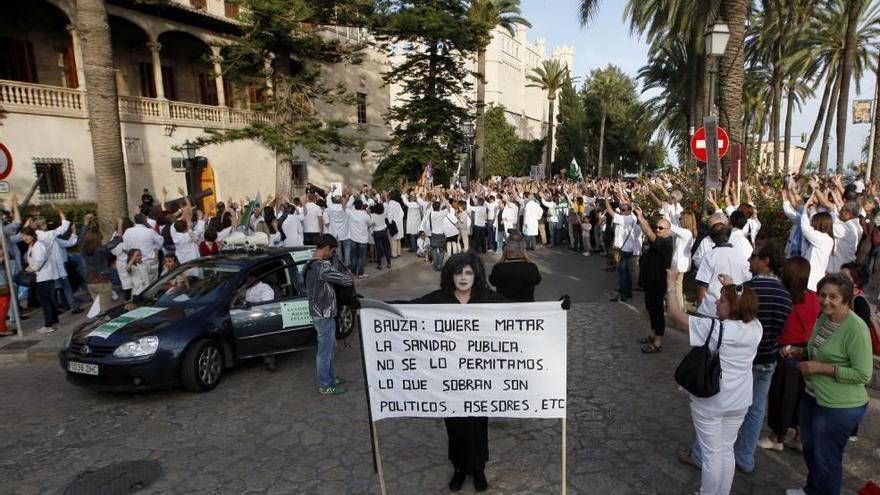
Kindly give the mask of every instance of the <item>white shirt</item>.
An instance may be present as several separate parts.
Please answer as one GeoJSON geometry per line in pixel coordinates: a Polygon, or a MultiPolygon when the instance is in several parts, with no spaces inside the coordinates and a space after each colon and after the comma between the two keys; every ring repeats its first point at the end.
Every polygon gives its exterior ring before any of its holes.
{"type": "Polygon", "coordinates": [[[543,205],[547,208],[547,222],[552,223],[557,223],[558,221],[557,203],[553,201],[547,201],[542,198],[541,201],[543,205]]]}
{"type": "Polygon", "coordinates": [[[320,225],[322,214],[321,207],[313,202],[307,202],[304,207],[304,216],[303,225],[305,233],[320,233],[320,225]]]}
{"type": "Polygon", "coordinates": [[[750,242],[744,231],[737,229],[732,229],[729,239],[729,243],[737,250],[747,263],[753,253],[753,246],[750,242]]]}
{"type": "Polygon", "coordinates": [[[50,281],[59,278],[56,269],[55,265],[52,261],[50,252],[44,243],[37,241],[28,249],[26,256],[29,266],[36,274],[36,282],[50,281]]]}
{"type": "Polygon", "coordinates": [[[486,202],[485,205],[487,209],[487,222],[492,224],[496,218],[498,210],[498,205],[496,200],[491,202],[486,202]]]}
{"type": "Polygon", "coordinates": [[[816,293],[819,280],[825,276],[830,259],[834,243],[832,237],[813,228],[810,223],[810,218],[806,211],[801,216],[801,227],[802,235],[808,243],[806,250],[803,256],[809,260],[811,268],[807,288],[816,293]]]}
{"type": "Polygon", "coordinates": [[[389,221],[392,221],[396,224],[398,231],[391,239],[402,239],[404,235],[404,215],[402,205],[395,200],[389,200],[386,205],[386,215],[389,221]]]}
{"type": "Polygon", "coordinates": [[[281,225],[281,229],[284,233],[285,237],[283,244],[284,247],[298,247],[304,245],[304,218],[300,211],[294,207],[293,211],[289,212],[283,223],[281,225]]]}
{"type": "Polygon", "coordinates": [[[372,232],[378,232],[383,231],[387,229],[386,221],[387,217],[384,211],[382,214],[370,213],[371,220],[372,232]]]}
{"type": "Polygon", "coordinates": [[[539,222],[543,214],[543,210],[536,200],[529,200],[524,207],[524,220],[523,225],[524,235],[531,236],[538,236],[539,222]]]}
{"type": "Polygon", "coordinates": [[[488,210],[485,204],[481,205],[476,205],[474,206],[468,205],[468,211],[473,212],[473,227],[486,227],[488,219],[488,210]]]}
{"type": "Polygon", "coordinates": [[[694,238],[691,231],[673,224],[671,228],[672,233],[675,237],[674,242],[674,248],[672,260],[672,266],[681,273],[687,273],[691,267],[691,255],[694,242],[694,238]]]}
{"type": "Polygon", "coordinates": [[[519,208],[516,204],[512,202],[508,202],[501,214],[504,227],[505,231],[512,229],[516,229],[517,227],[519,208]]]}
{"type": "Polygon", "coordinates": [[[249,303],[258,303],[272,301],[275,297],[274,290],[267,283],[260,281],[247,289],[245,296],[245,301],[249,303]]]}
{"type": "Polygon", "coordinates": [[[642,232],[637,219],[634,215],[623,215],[615,213],[612,222],[616,225],[615,232],[614,246],[625,252],[629,252],[636,256],[641,255],[642,239],[642,232]]]}
{"type": "MultiPolygon", "coordinates": [[[[709,343],[711,350],[717,347],[721,324],[724,328],[719,351],[721,368],[720,387],[719,393],[712,397],[706,398],[691,397],[691,405],[707,414],[735,411],[746,411],[752,403],[753,393],[753,385],[752,364],[762,337],[763,331],[760,321],[755,319],[748,323],[736,320],[716,321],[709,343]]],[[[692,316],[689,321],[690,346],[703,346],[712,327],[712,319],[692,316]]]]}
{"type": "Polygon", "coordinates": [[[137,249],[142,253],[142,257],[145,262],[156,259],[156,251],[162,249],[163,237],[153,230],[141,224],[138,224],[126,230],[123,235],[123,241],[127,252],[133,249],[137,249]]]}
{"type": "Polygon", "coordinates": [[[707,236],[703,237],[696,250],[693,252],[692,261],[695,268],[699,268],[703,260],[708,253],[715,247],[715,243],[712,240],[710,236],[706,235],[707,236]]]}
{"type": "Polygon", "coordinates": [[[683,208],[680,203],[672,203],[664,202],[661,211],[661,215],[667,220],[674,226],[679,226],[680,217],[683,211],[683,208]]]}
{"type": "MultiPolygon", "coordinates": [[[[427,232],[429,238],[431,234],[446,234],[446,225],[449,223],[447,219],[447,211],[443,209],[439,211],[434,211],[432,210],[427,213],[422,221],[421,231],[427,232]]],[[[456,233],[451,235],[457,235],[457,228],[456,233]]]]}
{"type": "Polygon", "coordinates": [[[182,264],[195,259],[199,258],[198,244],[197,237],[192,233],[188,231],[181,233],[176,230],[174,226],[171,226],[170,231],[172,239],[175,245],[175,253],[180,263],[182,264]]]}
{"type": "Polygon", "coordinates": [[[350,239],[348,219],[348,214],[341,204],[334,203],[330,203],[324,212],[325,223],[328,227],[329,233],[335,237],[339,241],[350,239]]]}
{"type": "Polygon", "coordinates": [[[352,209],[348,211],[348,220],[350,239],[355,242],[368,245],[370,236],[370,228],[372,220],[369,213],[364,210],[352,209]]]}
{"type": "Polygon", "coordinates": [[[407,209],[405,230],[405,234],[410,235],[418,234],[422,221],[422,204],[417,200],[410,201],[408,197],[404,194],[402,197],[403,204],[407,209]]]}
{"type": "Polygon", "coordinates": [[[719,275],[729,275],[735,284],[740,284],[751,279],[748,261],[742,258],[740,252],[728,243],[717,246],[707,254],[700,265],[696,278],[697,282],[707,288],[706,293],[698,309],[699,313],[708,316],[715,316],[717,311],[715,303],[720,295],[722,285],[719,279],[719,275]]]}
{"type": "Polygon", "coordinates": [[[827,270],[829,272],[839,272],[842,265],[856,260],[856,253],[859,242],[862,236],[862,230],[858,216],[843,223],[836,214],[833,215],[834,221],[833,233],[835,240],[833,252],[827,270]]]}

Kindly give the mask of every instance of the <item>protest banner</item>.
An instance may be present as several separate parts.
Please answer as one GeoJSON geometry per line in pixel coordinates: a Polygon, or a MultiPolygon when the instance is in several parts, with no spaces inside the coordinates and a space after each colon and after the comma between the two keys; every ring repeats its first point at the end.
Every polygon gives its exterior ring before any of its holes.
{"type": "MultiPolygon", "coordinates": [[[[507,304],[488,304],[390,305],[364,300],[360,312],[362,347],[371,421],[405,417],[445,417],[470,416],[561,419],[563,427],[563,459],[565,454],[566,383],[567,365],[566,313],[558,301],[550,302],[507,304]]],[[[384,485],[380,457],[377,453],[380,484],[384,485]]],[[[378,453],[378,440],[373,423],[374,448],[378,453]]],[[[565,479],[565,464],[563,460],[563,483],[565,479]]]]}

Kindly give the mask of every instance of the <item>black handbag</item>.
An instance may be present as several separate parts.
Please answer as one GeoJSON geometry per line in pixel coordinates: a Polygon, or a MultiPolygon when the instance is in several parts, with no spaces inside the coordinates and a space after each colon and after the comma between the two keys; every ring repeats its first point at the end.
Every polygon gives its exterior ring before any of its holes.
{"type": "Polygon", "coordinates": [[[398,234],[399,230],[395,221],[388,221],[386,218],[386,223],[387,229],[389,233],[392,237],[398,234]]]}
{"type": "Polygon", "coordinates": [[[709,345],[715,326],[716,320],[712,318],[712,325],[704,344],[700,346],[694,346],[682,360],[675,372],[675,379],[678,384],[696,397],[707,398],[716,395],[720,390],[721,368],[719,349],[723,338],[723,321],[719,323],[719,331],[718,344],[713,351],[709,345]]]}
{"type": "Polygon", "coordinates": [[[16,285],[24,287],[30,287],[36,283],[36,273],[28,271],[22,270],[13,276],[13,281],[16,285]]]}
{"type": "Polygon", "coordinates": [[[446,244],[446,235],[442,233],[437,234],[433,233],[432,219],[429,215],[429,224],[431,232],[430,237],[430,245],[432,248],[439,249],[445,248],[446,244]]]}

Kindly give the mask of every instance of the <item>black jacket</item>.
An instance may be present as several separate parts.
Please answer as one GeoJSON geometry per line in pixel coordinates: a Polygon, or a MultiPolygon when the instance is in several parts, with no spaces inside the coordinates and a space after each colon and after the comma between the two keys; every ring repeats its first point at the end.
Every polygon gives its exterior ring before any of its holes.
{"type": "Polygon", "coordinates": [[[534,292],[535,288],[541,281],[541,276],[536,264],[520,259],[497,263],[493,268],[488,280],[502,296],[516,302],[535,302],[534,292]]]}

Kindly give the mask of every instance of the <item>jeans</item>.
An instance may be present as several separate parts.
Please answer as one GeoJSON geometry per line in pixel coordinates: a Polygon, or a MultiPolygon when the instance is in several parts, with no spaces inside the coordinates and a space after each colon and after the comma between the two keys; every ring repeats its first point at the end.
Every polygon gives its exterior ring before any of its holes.
{"type": "Polygon", "coordinates": [[[753,401],[746,414],[739,436],[735,445],[735,453],[736,463],[744,472],[753,472],[755,467],[754,456],[758,441],[761,434],[766,408],[769,388],[776,366],[776,362],[768,364],[759,364],[753,365],[753,401]]]}
{"type": "Polygon", "coordinates": [[[351,240],[351,263],[352,271],[357,275],[363,275],[366,262],[368,243],[361,243],[351,240]]]}
{"type": "Polygon", "coordinates": [[[619,282],[619,293],[621,298],[632,298],[632,289],[633,277],[638,267],[639,257],[638,255],[634,255],[630,252],[622,252],[620,261],[617,267],[619,282]]]}
{"type": "Polygon", "coordinates": [[[417,250],[417,246],[418,234],[406,234],[406,237],[408,241],[409,247],[410,252],[416,252],[417,250]]]}
{"type": "Polygon", "coordinates": [[[334,385],[336,380],[335,365],[335,339],[336,323],[334,318],[316,318],[313,320],[317,335],[317,347],[316,362],[319,387],[324,388],[334,385]]]}
{"type": "Polygon", "coordinates": [[[569,243],[571,249],[580,252],[584,250],[582,234],[582,228],[580,224],[570,224],[570,239],[569,243]]]}
{"type": "Polygon", "coordinates": [[[487,226],[487,234],[489,250],[496,251],[497,247],[496,230],[494,226],[494,222],[490,222],[487,226]]]}
{"type": "Polygon", "coordinates": [[[432,264],[433,268],[438,271],[442,269],[444,262],[445,252],[445,248],[441,247],[442,248],[432,248],[433,253],[433,257],[432,264]]]}
{"type": "Polygon", "coordinates": [[[373,236],[376,249],[376,259],[379,266],[381,266],[382,258],[385,257],[387,261],[387,266],[390,267],[391,259],[391,250],[390,241],[387,230],[377,231],[373,233],[373,236]]]}
{"type": "Polygon", "coordinates": [[[737,438],[737,434],[745,416],[745,410],[708,414],[691,404],[691,413],[698,443],[703,456],[701,470],[701,481],[700,494],[725,495],[729,494],[733,480],[735,467],[734,444],[737,438]]]}
{"type": "Polygon", "coordinates": [[[49,280],[36,283],[37,295],[44,314],[44,326],[49,327],[58,323],[58,315],[59,311],[54,298],[55,284],[55,280],[49,280]]]}
{"type": "Polygon", "coordinates": [[[473,229],[473,234],[474,240],[473,251],[477,253],[486,253],[486,227],[474,226],[473,229]]]}
{"type": "Polygon", "coordinates": [[[339,247],[342,251],[341,256],[346,266],[350,268],[352,260],[351,254],[352,246],[352,242],[350,239],[347,239],[339,241],[339,247]]]}
{"type": "Polygon", "coordinates": [[[318,240],[320,236],[320,232],[307,232],[303,234],[303,241],[304,245],[308,246],[312,246],[317,245],[318,240]]]}
{"type": "Polygon", "coordinates": [[[503,251],[506,240],[506,232],[503,226],[497,230],[496,235],[496,251],[500,252],[503,251]]]}
{"type": "Polygon", "coordinates": [[[76,298],[68,277],[63,277],[55,280],[56,284],[55,287],[60,289],[63,293],[68,309],[76,309],[80,306],[76,298]]]}
{"type": "Polygon", "coordinates": [[[536,242],[537,236],[531,235],[527,235],[529,236],[525,236],[525,241],[526,249],[529,250],[534,250],[536,247],[536,242]]]}
{"type": "Polygon", "coordinates": [[[550,238],[550,246],[556,246],[558,237],[557,234],[557,222],[548,222],[548,227],[550,238]]]}
{"type": "Polygon", "coordinates": [[[808,469],[807,482],[803,489],[808,495],[837,495],[841,494],[842,478],[842,457],[852,431],[862,421],[868,404],[851,408],[830,408],[819,405],[814,397],[804,393],[800,403],[800,427],[804,458],[808,469]]]}

